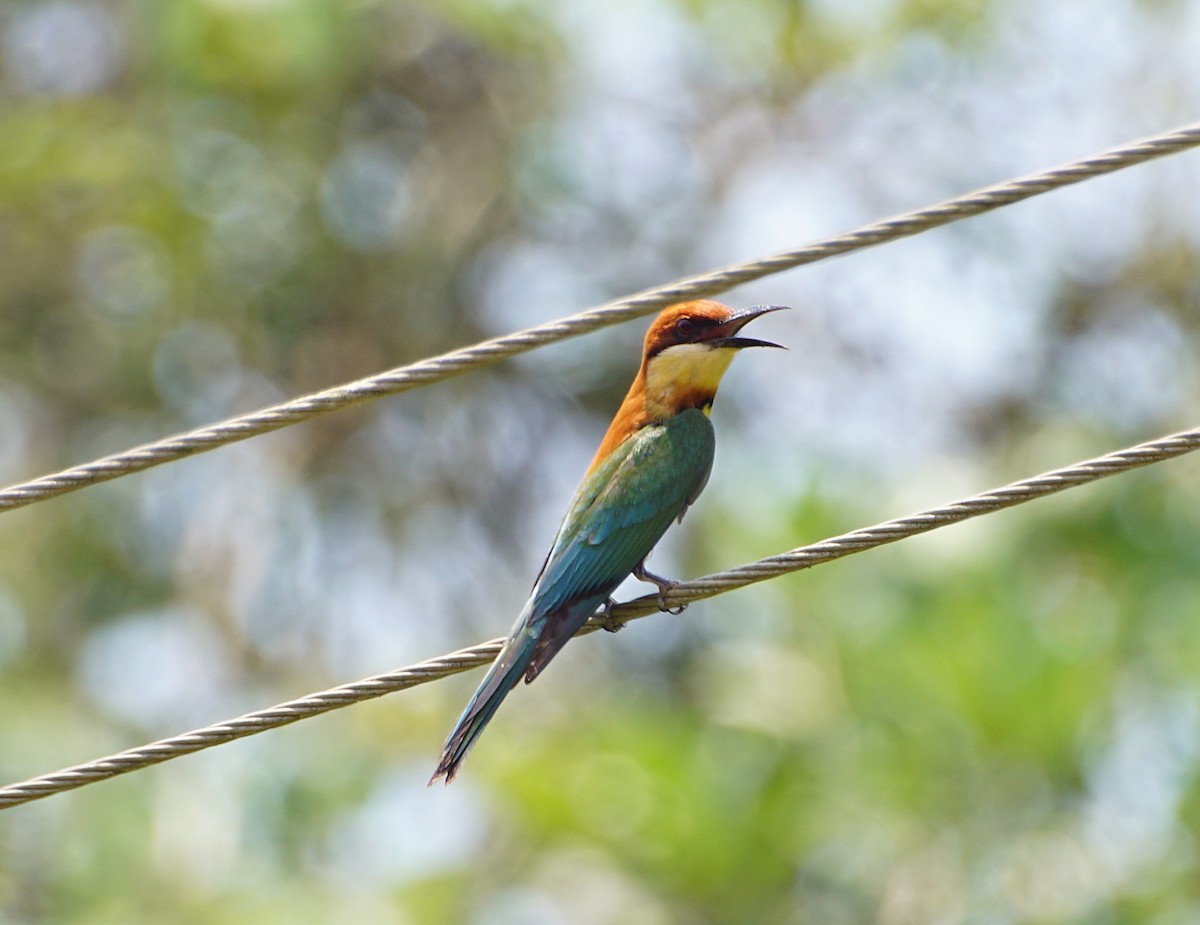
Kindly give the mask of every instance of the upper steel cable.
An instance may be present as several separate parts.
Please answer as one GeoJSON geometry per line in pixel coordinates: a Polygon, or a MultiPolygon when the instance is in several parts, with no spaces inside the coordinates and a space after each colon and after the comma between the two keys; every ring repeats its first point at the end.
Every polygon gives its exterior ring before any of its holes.
{"type": "MultiPolygon", "coordinates": [[[[864,528],[678,585],[667,593],[667,604],[680,604],[712,596],[1009,507],[1151,463],[1180,456],[1200,448],[1200,426],[1040,475],[915,514],[864,528]]],[[[497,639],[484,643],[206,727],[0,788],[0,810],[100,781],[359,702],[435,680],[492,662],[505,640],[497,639]]],[[[614,606],[612,616],[629,621],[659,610],[657,593],[614,606]]],[[[579,634],[592,632],[599,628],[595,618],[579,634]]]]}
{"type": "Polygon", "coordinates": [[[664,285],[549,323],[490,340],[121,452],[0,490],[0,512],[38,502],[91,485],[210,450],[357,404],[457,375],[554,342],[638,317],[673,302],[715,294],[740,284],[798,266],[914,234],[1145,161],[1200,145],[1199,122],[1060,166],[984,188],[935,205],[876,222],[775,256],[731,266],[664,285]]]}

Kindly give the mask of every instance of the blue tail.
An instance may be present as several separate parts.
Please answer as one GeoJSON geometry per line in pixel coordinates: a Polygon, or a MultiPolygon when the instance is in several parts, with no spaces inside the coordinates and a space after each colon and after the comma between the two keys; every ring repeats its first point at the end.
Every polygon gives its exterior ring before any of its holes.
{"type": "Polygon", "coordinates": [[[604,598],[605,596],[593,596],[571,602],[560,609],[549,613],[538,610],[538,603],[532,598],[526,604],[504,646],[476,691],[446,743],[439,764],[429,784],[443,778],[447,784],[453,779],[466,756],[505,698],[523,676],[530,683],[584,623],[604,598]]]}
{"type": "Polygon", "coordinates": [[[448,784],[453,779],[466,756],[504,699],[522,677],[534,654],[536,641],[532,633],[520,632],[509,638],[460,718],[444,747],[442,757],[429,783],[442,779],[448,784]]]}

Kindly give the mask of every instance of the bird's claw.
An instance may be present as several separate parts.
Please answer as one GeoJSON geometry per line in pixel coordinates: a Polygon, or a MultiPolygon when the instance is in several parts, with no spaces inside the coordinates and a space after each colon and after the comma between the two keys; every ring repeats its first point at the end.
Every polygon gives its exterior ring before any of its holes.
{"type": "Polygon", "coordinates": [[[608,598],[602,606],[599,619],[599,624],[601,628],[610,633],[616,633],[625,627],[626,623],[613,613],[613,608],[616,602],[612,598],[608,598]]]}
{"type": "Polygon", "coordinates": [[[680,582],[659,576],[646,570],[644,562],[638,565],[633,571],[633,576],[642,581],[654,584],[658,589],[658,602],[659,610],[674,615],[680,615],[689,605],[685,601],[672,608],[667,598],[668,592],[677,586],[680,582]]]}
{"type": "Polygon", "coordinates": [[[659,591],[659,605],[660,611],[673,615],[681,615],[688,607],[688,602],[682,602],[673,607],[667,602],[665,592],[659,591]]]}

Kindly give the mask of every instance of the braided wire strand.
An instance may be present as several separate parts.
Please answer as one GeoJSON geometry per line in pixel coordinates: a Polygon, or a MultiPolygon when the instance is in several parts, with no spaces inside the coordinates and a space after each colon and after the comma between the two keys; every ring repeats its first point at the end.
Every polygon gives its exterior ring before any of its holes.
{"type": "MultiPolygon", "coordinates": [[[[1200,448],[1200,431],[1200,427],[1183,431],[1003,486],[931,509],[833,537],[726,571],[711,574],[677,586],[666,594],[666,603],[673,605],[684,604],[904,539],[968,519],[1008,508],[1106,477],[1190,453],[1200,448]]],[[[658,596],[648,595],[629,602],[630,614],[644,615],[657,609],[658,596]]],[[[613,608],[618,618],[627,615],[622,608],[613,608]]]]}
{"type": "Polygon", "coordinates": [[[479,343],[137,447],[0,490],[0,513],[210,450],[378,398],[399,393],[486,366],[539,347],[642,316],[673,302],[720,293],[734,286],[792,268],[908,236],[1133,165],[1200,145],[1200,123],[1195,123],[1059,166],[990,186],[927,207],[885,219],[786,252],[675,281],[555,321],[479,343]]]}
{"type": "MultiPolygon", "coordinates": [[[[846,533],[725,571],[681,583],[667,593],[665,603],[672,606],[700,600],[1006,508],[1200,449],[1200,427],[1160,438],[961,499],[942,506],[846,533]]],[[[296,699],[259,711],[0,788],[0,810],[91,784],[340,708],[439,679],[490,663],[499,652],[504,639],[495,639],[399,669],[296,699]]],[[[660,610],[659,596],[651,594],[614,606],[609,617],[624,623],[660,610]]],[[[591,633],[602,627],[598,614],[577,635],[591,633]]]]}

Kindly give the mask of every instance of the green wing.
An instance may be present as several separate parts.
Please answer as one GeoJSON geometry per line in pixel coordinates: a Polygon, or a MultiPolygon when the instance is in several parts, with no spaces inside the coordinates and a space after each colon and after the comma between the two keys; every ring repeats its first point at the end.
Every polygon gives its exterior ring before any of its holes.
{"type": "MultiPolygon", "coordinates": [[[[710,473],[714,452],[714,435],[708,417],[698,410],[689,410],[663,423],[646,426],[629,438],[593,471],[578,490],[531,596],[535,615],[554,615],[577,604],[587,604],[580,623],[645,558],[667,529],[673,519],[681,515],[702,491],[710,473]]],[[[574,624],[575,613],[565,619],[574,624]]]]}

